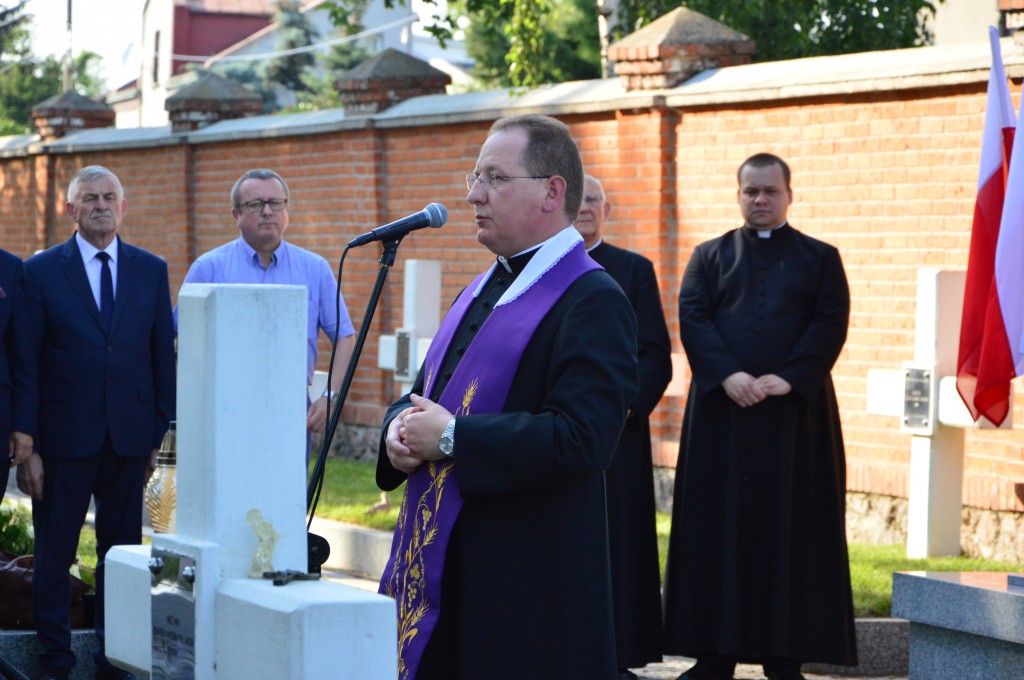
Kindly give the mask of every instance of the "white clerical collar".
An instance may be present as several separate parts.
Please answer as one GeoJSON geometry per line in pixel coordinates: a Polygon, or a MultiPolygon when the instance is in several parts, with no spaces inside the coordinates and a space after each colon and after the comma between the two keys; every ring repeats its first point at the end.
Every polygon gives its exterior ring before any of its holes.
{"type": "MultiPolygon", "coordinates": [[[[523,270],[497,302],[495,307],[512,302],[527,290],[575,246],[583,240],[578,231],[571,225],[542,243],[523,270]]],[[[487,274],[473,292],[473,296],[477,297],[499,264],[495,262],[491,267],[487,274]]],[[[532,248],[523,251],[517,255],[529,252],[532,248]]]]}
{"type": "Polygon", "coordinates": [[[786,226],[787,222],[785,221],[777,227],[769,230],[755,230],[757,234],[758,238],[764,239],[768,239],[772,237],[773,233],[786,226]]]}
{"type": "Polygon", "coordinates": [[[586,252],[588,253],[592,252],[595,248],[599,247],[603,242],[603,238],[599,238],[596,243],[592,246],[586,248],[586,252]]]}

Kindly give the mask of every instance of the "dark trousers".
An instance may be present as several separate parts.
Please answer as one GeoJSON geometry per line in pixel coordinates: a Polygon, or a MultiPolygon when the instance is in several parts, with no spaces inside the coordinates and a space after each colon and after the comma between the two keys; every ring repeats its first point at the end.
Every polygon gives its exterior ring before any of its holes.
{"type": "Polygon", "coordinates": [[[35,532],[35,554],[33,584],[33,596],[38,638],[43,649],[39,662],[46,669],[72,669],[77,660],[71,649],[71,635],[69,622],[70,594],[69,568],[74,563],[80,532],[85,520],[91,496],[95,498],[95,520],[97,544],[96,597],[96,633],[99,645],[96,656],[98,665],[104,666],[104,557],[111,546],[141,543],[143,483],[148,457],[130,458],[116,455],[108,435],[99,453],[91,457],[68,459],[44,459],[44,499],[33,502],[33,521],[35,532]]]}

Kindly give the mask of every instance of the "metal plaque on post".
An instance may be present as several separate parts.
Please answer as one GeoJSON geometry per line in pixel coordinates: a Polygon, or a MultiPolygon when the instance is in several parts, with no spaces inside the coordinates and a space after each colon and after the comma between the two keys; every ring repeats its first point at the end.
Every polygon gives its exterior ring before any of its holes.
{"type": "Polygon", "coordinates": [[[935,371],[927,368],[904,366],[904,399],[903,416],[901,422],[901,431],[922,435],[933,435],[936,430],[936,406],[935,402],[936,388],[935,371]]]}
{"type": "Polygon", "coordinates": [[[151,680],[195,680],[195,598],[194,594],[195,564],[194,559],[163,549],[153,548],[149,566],[152,576],[152,665],[151,680]]]}

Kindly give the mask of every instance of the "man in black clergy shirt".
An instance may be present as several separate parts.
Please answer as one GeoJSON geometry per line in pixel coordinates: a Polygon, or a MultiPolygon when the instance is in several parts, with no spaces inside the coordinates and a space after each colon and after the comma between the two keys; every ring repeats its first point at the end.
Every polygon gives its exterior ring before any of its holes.
{"type": "Polygon", "coordinates": [[[637,677],[630,669],[661,661],[662,613],[649,416],[657,405],[672,377],[671,346],[653,263],[643,256],[615,246],[602,239],[602,228],[612,209],[600,180],[585,174],[583,203],[575,226],[582,236],[588,253],[619,283],[636,313],[638,330],[639,389],[631,402],[625,426],[611,467],[606,474],[607,495],[619,680],[629,680],[637,677]]]}
{"type": "Polygon", "coordinates": [[[637,383],[636,328],[633,310],[616,283],[585,253],[581,236],[572,227],[583,197],[583,172],[578,150],[566,125],[542,115],[532,114],[497,120],[481,150],[474,172],[467,176],[468,201],[474,206],[478,241],[498,257],[493,266],[462,291],[436,334],[412,391],[388,409],[376,472],[380,488],[393,489],[409,476],[392,554],[380,590],[395,597],[399,615],[399,678],[450,680],[549,678],[614,680],[616,670],[604,474],[611,463],[637,383]]]}
{"type": "Polygon", "coordinates": [[[769,679],[799,680],[802,661],[856,666],[857,661],[845,526],[845,458],[838,408],[830,373],[846,338],[850,305],[848,285],[837,248],[797,232],[785,219],[792,200],[789,168],[783,160],[767,153],[748,158],[738,170],[738,198],[745,225],[696,247],[683,276],[679,305],[680,335],[693,373],[683,421],[666,580],[666,653],[698,658],[680,680],[731,679],[736,662],[762,663],[769,679]]]}

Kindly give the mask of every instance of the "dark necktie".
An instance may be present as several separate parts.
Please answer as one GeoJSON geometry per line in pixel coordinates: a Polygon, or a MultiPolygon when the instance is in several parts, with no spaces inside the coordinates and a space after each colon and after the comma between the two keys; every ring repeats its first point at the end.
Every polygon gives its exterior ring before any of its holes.
{"type": "Polygon", "coordinates": [[[103,324],[106,331],[110,332],[114,309],[114,294],[111,270],[109,264],[110,254],[100,251],[96,257],[100,259],[102,264],[100,288],[100,311],[103,324]]]}

